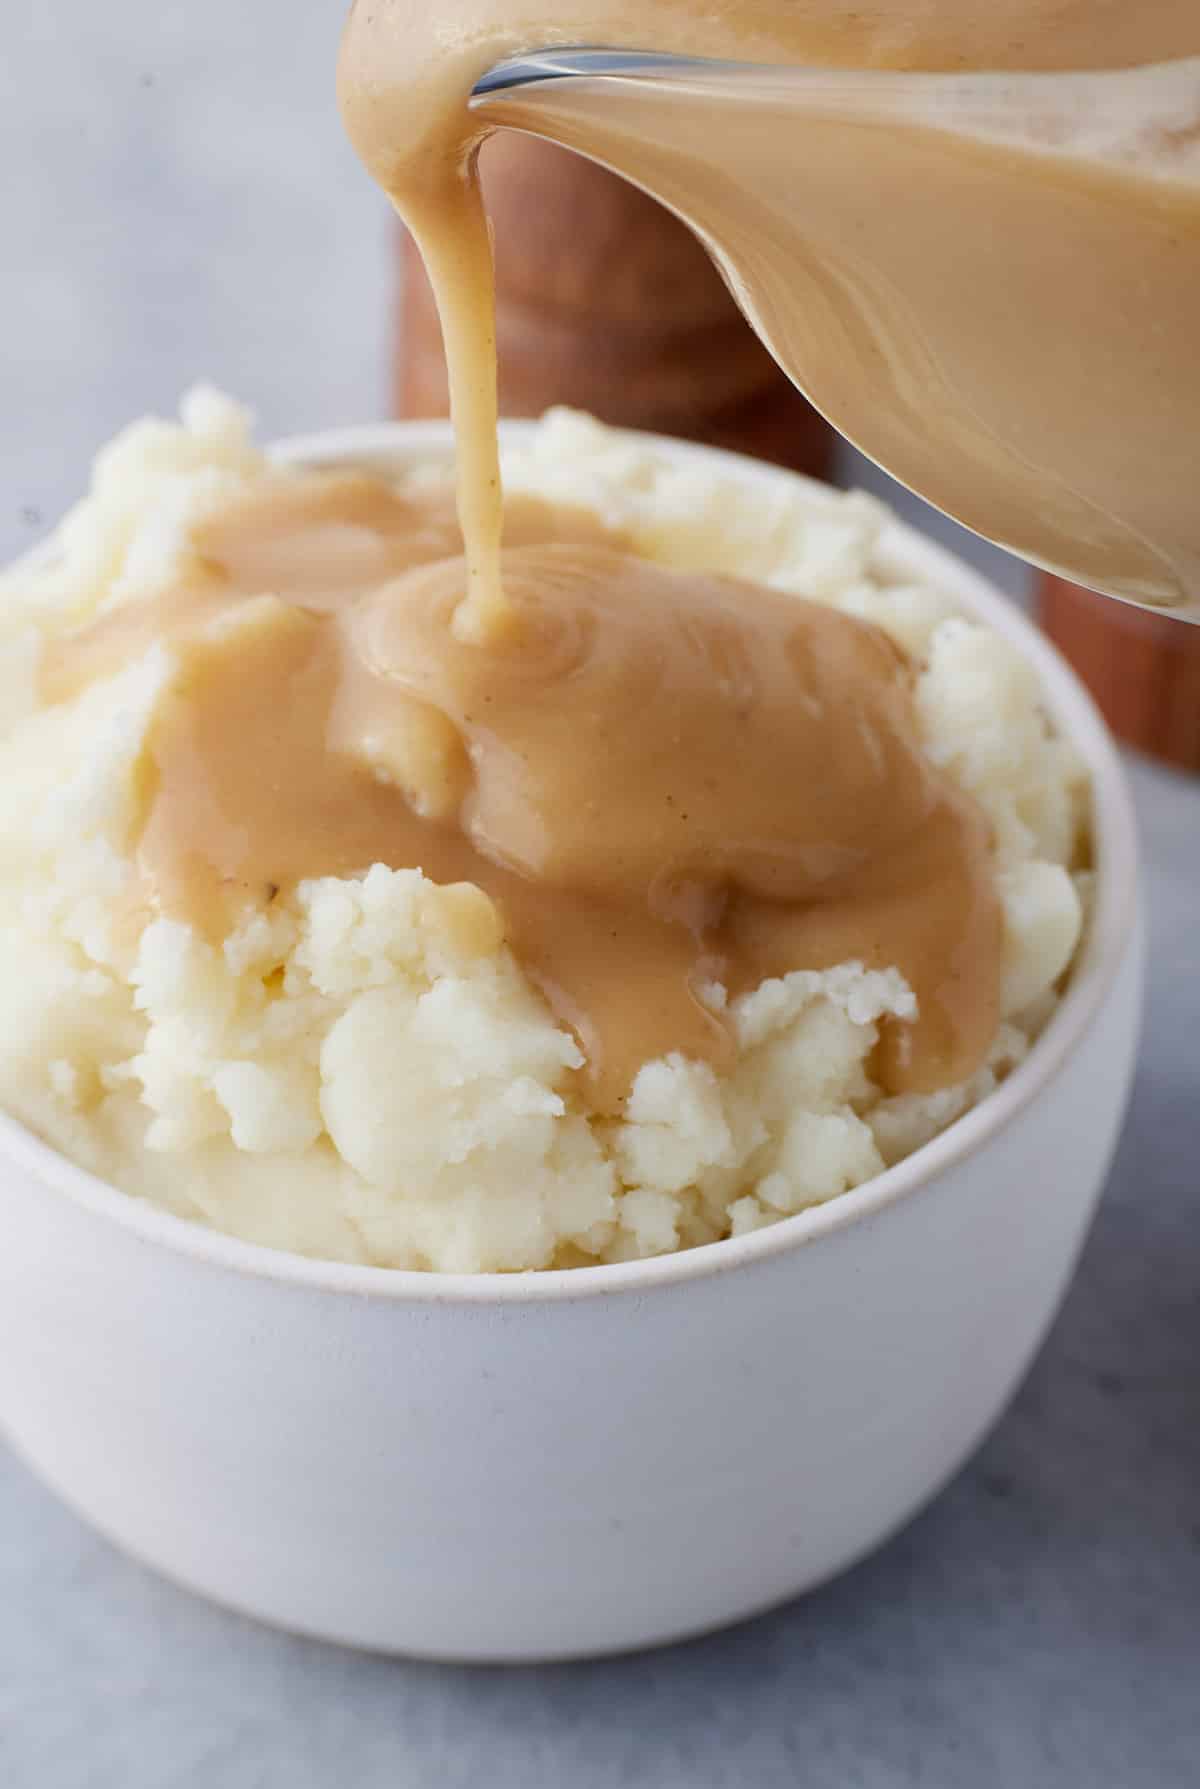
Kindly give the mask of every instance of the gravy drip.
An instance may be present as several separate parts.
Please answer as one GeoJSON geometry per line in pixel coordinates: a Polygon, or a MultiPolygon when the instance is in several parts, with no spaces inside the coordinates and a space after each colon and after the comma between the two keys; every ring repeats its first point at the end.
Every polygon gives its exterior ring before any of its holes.
{"type": "Polygon", "coordinates": [[[1188,0],[810,0],[452,0],[356,0],[344,39],[339,78],[343,117],[362,158],[412,228],[427,263],[443,323],[461,462],[461,501],[472,579],[457,629],[480,640],[503,625],[495,423],[494,301],[487,231],[473,161],[484,132],[513,125],[578,150],[630,177],[693,224],[721,264],[739,301],[780,363],[829,419],[895,475],[974,529],[1063,574],[1131,600],[1200,618],[1200,505],[1196,502],[1195,443],[1200,407],[1197,295],[1200,290],[1200,5],[1188,0]],[[752,86],[695,74],[669,81],[552,81],[496,94],[474,112],[467,101],[478,76],[508,55],[581,43],[764,65],[752,86]]]}
{"type": "Polygon", "coordinates": [[[483,955],[503,939],[585,1051],[588,1095],[600,1111],[617,1111],[640,1063],[674,1050],[722,1066],[733,1054],[729,1020],[702,997],[714,981],[736,994],[800,965],[821,969],[851,958],[901,969],[920,1002],[917,1019],[885,1021],[874,1072],[889,1091],[927,1090],[960,1080],[976,1067],[997,1025],[1001,930],[985,819],[921,753],[907,661],[881,631],[824,606],[724,578],[670,570],[636,557],[588,513],[514,502],[502,556],[505,625],[485,649],[455,628],[469,579],[447,490],[405,495],[370,474],[272,475],[195,530],[196,560],[174,586],[59,638],[43,665],[43,698],[60,702],[162,641],[174,667],[149,728],[143,812],[133,844],[154,903],[218,941],[239,918],[307,877],[411,866],[457,890],[463,940],[483,955]]]}

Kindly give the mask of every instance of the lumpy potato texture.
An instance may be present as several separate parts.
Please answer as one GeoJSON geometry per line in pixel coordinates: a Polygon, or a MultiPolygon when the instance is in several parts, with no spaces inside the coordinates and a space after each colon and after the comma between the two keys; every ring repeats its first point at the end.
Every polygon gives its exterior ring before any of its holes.
{"type": "MultiPolygon", "coordinates": [[[[480,912],[477,890],[437,887],[414,869],[364,866],[363,874],[305,882],[216,942],[152,911],[142,899],[129,849],[144,796],[145,737],[172,670],[162,645],[66,704],[38,705],[38,664],[50,640],[105,609],[150,595],[185,572],[198,526],[265,473],[243,411],[204,389],[185,401],[182,423],[139,422],[100,455],[90,491],[44,551],[0,581],[0,1103],[62,1152],[131,1194],[249,1241],[338,1261],[475,1274],[624,1261],[739,1235],[846,1192],[920,1146],[987,1094],[1021,1060],[1052,1011],[1079,941],[1088,889],[1088,789],[1076,754],[1046,723],[1035,676],[1016,651],[934,587],[910,582],[889,566],[885,511],[873,501],[671,455],[574,414],[552,412],[505,461],[507,488],[581,505],[628,534],[639,552],[664,564],[732,574],[871,619],[912,655],[925,748],[987,811],[1005,920],[1004,1015],[983,1068],[968,1083],[931,1096],[884,1097],[869,1072],[881,1017],[911,1015],[914,997],[900,975],[848,962],[818,973],[803,964],[728,1004],[739,1047],[729,1074],[673,1055],[642,1066],[620,1119],[588,1110],[576,1041],[559,1027],[480,912]]],[[[444,463],[405,473],[417,486],[445,479],[444,463]]]]}

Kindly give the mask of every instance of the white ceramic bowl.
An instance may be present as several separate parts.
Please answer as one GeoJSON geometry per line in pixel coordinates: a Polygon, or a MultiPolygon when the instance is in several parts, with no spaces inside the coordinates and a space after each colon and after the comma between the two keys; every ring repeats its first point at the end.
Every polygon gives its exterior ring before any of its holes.
{"type": "MultiPolygon", "coordinates": [[[[1057,723],[1080,747],[1094,775],[1099,882],[1095,921],[1066,999],[1028,1059],[997,1092],[926,1148],[861,1189],[760,1233],[652,1262],[516,1277],[443,1277],[316,1263],[240,1243],[153,1210],[90,1178],[10,1120],[0,1120],[0,1416],[19,1452],[79,1513],[128,1550],[188,1586],[274,1624],[358,1645],[455,1659],[519,1660],[604,1653],[700,1632],[793,1596],[854,1561],[913,1513],[966,1458],[1010,1397],[1059,1304],[1104,1177],[1125,1105],[1137,1035],[1141,969],[1133,824],[1121,768],[1103,724],[1068,668],[1018,613],[948,554],[897,524],[888,544],[897,564],[940,581],[1034,661],[1057,723]]],[[[401,463],[450,450],[445,426],[408,424],[284,445],[289,461],[401,463]]],[[[757,481],[791,476],[722,454],[727,470],[757,481]]]]}

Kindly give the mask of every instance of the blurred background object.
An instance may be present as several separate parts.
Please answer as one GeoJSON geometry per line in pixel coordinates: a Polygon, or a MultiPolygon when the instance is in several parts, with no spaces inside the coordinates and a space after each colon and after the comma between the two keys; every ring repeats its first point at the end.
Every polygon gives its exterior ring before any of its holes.
{"type": "Polygon", "coordinates": [[[1179,623],[1127,605],[1111,603],[1060,577],[1045,572],[1038,577],[1036,611],[1043,627],[1083,677],[1117,736],[1146,754],[1179,768],[1200,772],[1200,626],[1179,623]]]}

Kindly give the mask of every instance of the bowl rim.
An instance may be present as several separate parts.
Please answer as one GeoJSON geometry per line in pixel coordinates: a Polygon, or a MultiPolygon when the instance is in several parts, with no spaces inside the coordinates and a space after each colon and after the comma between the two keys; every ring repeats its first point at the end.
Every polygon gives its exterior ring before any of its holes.
{"type": "MultiPolygon", "coordinates": [[[[1053,719],[1084,757],[1091,778],[1097,891],[1083,948],[1062,1001],[1026,1058],[1000,1086],[929,1142],[863,1185],[748,1235],[632,1262],[505,1273],[442,1273],[328,1261],[238,1239],[124,1192],[78,1166],[7,1113],[0,1111],[0,1159],[8,1158],[82,1208],[155,1246],[204,1266],[326,1293],[428,1304],[530,1304],[664,1290],[808,1247],[860,1225],[922,1190],[976,1153],[1051,1085],[1094,1024],[1127,954],[1135,947],[1138,913],[1138,845],[1131,796],[1116,745],[1090,696],[1067,664],[1022,611],[954,553],[893,516],[881,536],[881,556],[937,583],[1017,647],[1037,672],[1053,719]]],[[[396,469],[453,455],[453,434],[447,420],[360,425],[279,440],[266,450],[278,464],[321,466],[364,464],[396,469]]],[[[830,488],[796,473],[732,452],[633,430],[614,430],[676,461],[693,460],[735,478],[830,497],[830,488]]],[[[530,441],[538,423],[507,420],[501,423],[502,444],[512,447],[530,441]]]]}

